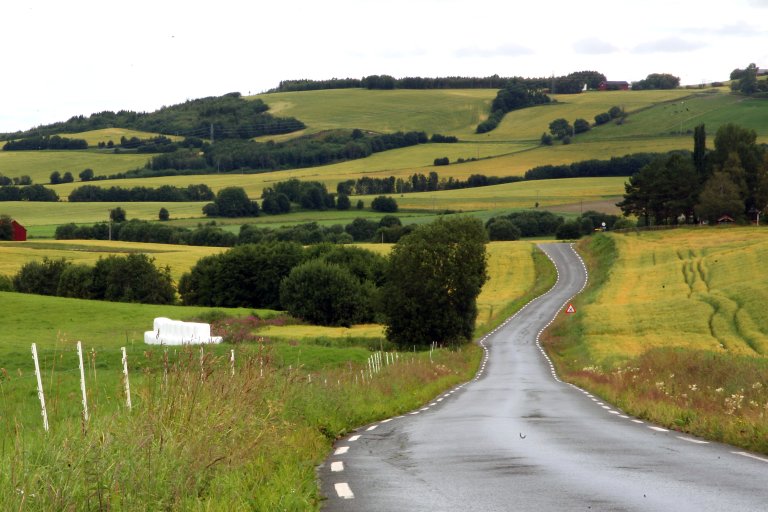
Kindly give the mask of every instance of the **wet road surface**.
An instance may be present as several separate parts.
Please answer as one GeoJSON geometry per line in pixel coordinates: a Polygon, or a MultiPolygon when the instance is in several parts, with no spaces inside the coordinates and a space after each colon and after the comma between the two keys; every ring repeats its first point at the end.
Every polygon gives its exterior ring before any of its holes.
{"type": "Polygon", "coordinates": [[[319,470],[326,511],[551,511],[568,510],[641,511],[768,511],[768,458],[657,427],[632,417],[584,391],[559,381],[537,342],[538,335],[583,287],[587,276],[581,260],[568,244],[541,244],[558,269],[558,283],[551,291],[535,300],[484,340],[487,358],[476,379],[442,395],[414,412],[367,426],[337,442],[334,453],[319,470]]]}

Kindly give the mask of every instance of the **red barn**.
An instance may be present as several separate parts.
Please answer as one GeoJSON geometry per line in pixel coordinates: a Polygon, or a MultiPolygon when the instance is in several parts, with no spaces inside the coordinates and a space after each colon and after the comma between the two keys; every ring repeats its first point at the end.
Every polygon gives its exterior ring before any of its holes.
{"type": "Polygon", "coordinates": [[[11,220],[12,230],[12,241],[27,241],[27,230],[20,224],[15,220],[11,220]]]}
{"type": "Polygon", "coordinates": [[[601,91],[616,90],[629,90],[630,86],[628,82],[624,81],[602,81],[599,85],[598,89],[601,91]]]}

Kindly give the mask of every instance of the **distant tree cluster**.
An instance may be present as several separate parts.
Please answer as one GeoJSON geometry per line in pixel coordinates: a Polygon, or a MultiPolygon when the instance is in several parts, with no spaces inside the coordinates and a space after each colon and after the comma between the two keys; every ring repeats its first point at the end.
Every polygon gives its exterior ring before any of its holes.
{"type": "Polygon", "coordinates": [[[3,151],[32,150],[79,150],[88,148],[88,143],[83,139],[78,139],[63,137],[56,135],[51,136],[34,136],[8,141],[3,146],[3,151]]]}
{"type": "Polygon", "coordinates": [[[744,69],[736,69],[730,74],[731,81],[731,89],[746,95],[753,95],[768,96],[768,79],[759,80],[758,75],[758,69],[755,63],[751,63],[744,69]]]}
{"type": "Polygon", "coordinates": [[[670,74],[660,73],[653,73],[648,75],[645,79],[638,81],[632,83],[632,90],[651,90],[674,89],[680,86],[680,78],[670,74]]]}
{"type": "Polygon", "coordinates": [[[129,254],[125,256],[109,256],[101,259],[93,266],[73,263],[64,259],[53,259],[45,258],[41,261],[32,261],[25,264],[13,278],[13,287],[16,292],[86,299],[153,304],[172,304],[175,300],[175,292],[168,267],[158,268],[154,263],[154,259],[144,254],[129,254]]]}
{"type": "Polygon", "coordinates": [[[187,101],[183,103],[162,108],[152,113],[138,113],[124,110],[117,112],[106,111],[86,116],[75,116],[66,121],[38,127],[32,130],[2,135],[0,139],[13,140],[52,135],[59,133],[77,133],[93,130],[116,127],[149,132],[179,135],[186,137],[209,138],[213,135],[214,139],[236,138],[247,139],[263,135],[288,133],[302,129],[306,126],[300,121],[291,117],[275,117],[268,113],[269,107],[260,99],[244,100],[239,93],[230,93],[219,97],[209,97],[187,101]]]}
{"type": "Polygon", "coordinates": [[[626,115],[622,108],[618,106],[613,106],[606,112],[598,114],[594,117],[595,125],[599,126],[607,123],[614,119],[621,119],[626,116],[626,115]]]}
{"type": "Polygon", "coordinates": [[[59,201],[59,197],[56,192],[41,185],[18,186],[0,186],[0,201],[24,201],[47,202],[55,202],[59,201]]]}
{"type": "Polygon", "coordinates": [[[552,100],[544,92],[542,88],[534,88],[524,81],[513,79],[506,84],[498,93],[491,106],[491,114],[488,119],[479,124],[476,129],[476,133],[485,133],[495,129],[505,114],[511,111],[536,105],[549,103],[552,100]]]}
{"type": "Polygon", "coordinates": [[[688,154],[672,153],[655,159],[633,176],[625,186],[624,200],[618,204],[626,216],[635,215],[646,225],[673,224],[702,221],[713,223],[726,216],[738,222],[745,222],[753,219],[768,206],[768,152],[765,147],[757,144],[756,132],[729,123],[720,127],[716,133],[713,150],[706,150],[706,133],[703,125],[697,126],[694,132],[694,151],[688,154]]]}
{"type": "Polygon", "coordinates": [[[193,184],[186,187],[177,187],[169,185],[164,185],[156,188],[142,187],[125,188],[114,186],[107,188],[91,185],[84,185],[73,189],[68,198],[68,202],[172,202],[203,201],[212,200],[214,195],[211,189],[205,184],[193,184]]]}
{"type": "Polygon", "coordinates": [[[24,185],[32,185],[33,183],[31,177],[27,175],[25,175],[14,177],[8,177],[0,173],[0,186],[6,186],[17,185],[15,186],[24,185]]]}
{"type": "Polygon", "coordinates": [[[427,175],[420,173],[415,173],[408,178],[397,178],[393,176],[385,178],[374,178],[365,176],[354,180],[347,180],[337,184],[337,194],[350,196],[360,195],[388,194],[460,189],[495,185],[523,180],[516,176],[500,177],[477,174],[470,175],[465,181],[453,177],[445,178],[440,178],[438,172],[432,171],[427,175]]]}
{"type": "Polygon", "coordinates": [[[554,179],[565,178],[590,177],[631,176],[660,155],[656,153],[637,153],[620,157],[612,157],[607,160],[586,160],[563,165],[549,165],[539,166],[526,171],[524,178],[528,180],[554,179]]]}
{"type": "Polygon", "coordinates": [[[515,212],[503,216],[493,217],[486,222],[485,227],[491,241],[505,241],[518,240],[523,237],[553,236],[557,239],[577,239],[585,235],[589,235],[597,229],[602,230],[611,230],[617,227],[624,227],[630,225],[627,221],[615,215],[606,214],[590,210],[581,214],[578,218],[567,221],[562,217],[546,211],[531,211],[515,212]]]}

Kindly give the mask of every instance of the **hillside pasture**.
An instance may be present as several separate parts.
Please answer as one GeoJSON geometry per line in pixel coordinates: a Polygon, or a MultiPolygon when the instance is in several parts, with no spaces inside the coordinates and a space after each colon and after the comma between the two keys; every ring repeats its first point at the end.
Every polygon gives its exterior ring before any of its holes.
{"type": "Polygon", "coordinates": [[[45,150],[41,151],[0,151],[0,173],[8,177],[16,177],[24,175],[30,176],[35,184],[49,184],[50,174],[54,171],[59,171],[62,175],[69,170],[77,181],[80,172],[87,168],[91,168],[95,175],[110,175],[138,168],[142,168],[150,157],[146,154],[116,153],[106,150],[70,150],[66,151],[45,150]]]}
{"type": "Polygon", "coordinates": [[[438,133],[463,137],[473,132],[477,124],[488,115],[491,102],[498,91],[490,89],[391,90],[339,89],[331,90],[263,94],[253,97],[261,99],[270,106],[270,113],[282,116],[295,116],[307,125],[306,134],[331,129],[358,129],[380,133],[420,130],[429,134],[438,133]]]}
{"type": "Polygon", "coordinates": [[[768,317],[765,313],[765,305],[768,300],[768,279],[762,269],[768,255],[768,232],[765,228],[745,227],[740,228],[703,227],[613,236],[618,250],[618,259],[610,271],[608,279],[595,301],[580,308],[583,339],[593,359],[599,363],[630,358],[660,347],[673,347],[756,356],[768,356],[768,317]]]}

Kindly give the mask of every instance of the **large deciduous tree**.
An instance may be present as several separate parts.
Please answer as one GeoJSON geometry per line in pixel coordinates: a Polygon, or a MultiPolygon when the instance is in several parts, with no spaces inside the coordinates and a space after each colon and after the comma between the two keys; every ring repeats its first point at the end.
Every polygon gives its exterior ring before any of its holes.
{"type": "Polygon", "coordinates": [[[386,332],[389,339],[401,347],[426,346],[433,342],[455,344],[466,342],[472,338],[477,312],[476,299],[488,277],[485,245],[488,236],[479,219],[463,217],[454,219],[441,219],[428,225],[422,226],[400,240],[392,250],[385,284],[382,290],[382,306],[386,321],[386,332]]]}

